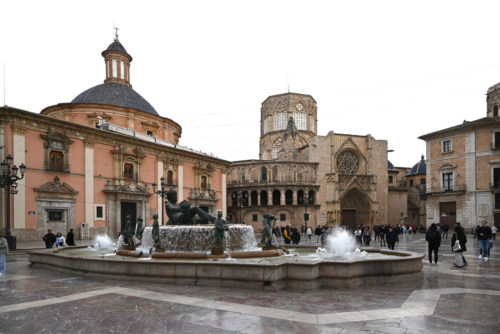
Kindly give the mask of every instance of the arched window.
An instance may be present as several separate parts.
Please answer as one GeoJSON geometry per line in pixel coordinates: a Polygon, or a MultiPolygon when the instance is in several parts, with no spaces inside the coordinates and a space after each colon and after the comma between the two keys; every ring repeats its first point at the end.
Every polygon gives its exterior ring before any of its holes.
{"type": "Polygon", "coordinates": [[[393,182],[393,176],[389,176],[389,183],[392,184],[393,182]]]}
{"type": "Polygon", "coordinates": [[[252,191],[251,194],[251,205],[253,206],[257,206],[258,204],[258,195],[257,191],[252,191]]]}
{"type": "Polygon", "coordinates": [[[301,103],[297,103],[293,111],[293,116],[295,123],[296,126],[298,130],[307,130],[307,116],[304,108],[302,104],[301,103]]]}
{"type": "Polygon", "coordinates": [[[272,153],[272,159],[277,159],[277,155],[278,153],[282,148],[283,143],[283,139],[280,137],[278,138],[277,138],[273,144],[272,153]]]}
{"type": "Polygon", "coordinates": [[[314,205],[315,203],[315,194],[314,190],[310,190],[309,193],[309,205],[314,205]]]}
{"type": "Polygon", "coordinates": [[[292,190],[287,190],[285,193],[285,204],[288,205],[293,205],[293,194],[292,190]]]}
{"type": "Polygon", "coordinates": [[[245,181],[245,168],[243,168],[241,172],[241,180],[244,181],[245,181]]]}
{"type": "Polygon", "coordinates": [[[267,169],[266,167],[262,167],[261,172],[261,180],[263,181],[267,181],[267,169]]]}
{"type": "Polygon", "coordinates": [[[207,177],[205,176],[201,176],[201,188],[207,188],[207,177]]]}
{"type": "Polygon", "coordinates": [[[249,192],[245,191],[242,193],[243,197],[242,206],[246,207],[246,205],[247,207],[249,202],[248,199],[248,193],[249,192]]]}
{"type": "Polygon", "coordinates": [[[493,116],[496,117],[498,116],[498,107],[496,104],[493,109],[493,116]]]}
{"type": "Polygon", "coordinates": [[[238,205],[237,197],[237,193],[235,192],[233,192],[232,195],[232,205],[233,207],[237,207],[238,205]]]}
{"type": "Polygon", "coordinates": [[[264,190],[260,192],[260,205],[268,205],[268,195],[267,191],[264,190]]]}
{"type": "Polygon", "coordinates": [[[273,201],[273,205],[280,205],[281,203],[281,192],[278,190],[274,190],[272,194],[273,201]]]}
{"type": "Polygon", "coordinates": [[[285,106],[281,103],[276,107],[274,114],[273,122],[274,126],[274,130],[282,130],[286,129],[287,121],[287,114],[285,106]]]}
{"type": "Polygon", "coordinates": [[[303,205],[304,203],[304,192],[303,190],[299,190],[297,194],[298,199],[298,203],[299,205],[303,205]]]}
{"type": "Polygon", "coordinates": [[[121,79],[125,79],[125,68],[124,63],[125,62],[121,61],[120,66],[121,74],[120,72],[121,79]]]}
{"type": "Polygon", "coordinates": [[[118,76],[117,71],[118,70],[117,67],[117,60],[115,59],[112,60],[112,65],[113,77],[117,77],[118,76]]]}

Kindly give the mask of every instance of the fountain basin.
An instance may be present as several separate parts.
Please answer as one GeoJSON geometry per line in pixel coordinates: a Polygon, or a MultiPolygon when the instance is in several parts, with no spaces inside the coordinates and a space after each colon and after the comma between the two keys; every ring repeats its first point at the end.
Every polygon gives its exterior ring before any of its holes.
{"type": "Polygon", "coordinates": [[[215,261],[156,260],[142,261],[135,259],[108,259],[65,254],[61,252],[50,250],[29,251],[29,260],[33,268],[44,268],[60,272],[98,278],[153,283],[182,284],[244,288],[268,291],[278,291],[286,288],[315,290],[321,287],[349,288],[361,285],[405,283],[423,279],[422,262],[424,255],[416,253],[384,250],[380,251],[365,250],[369,252],[377,252],[398,257],[393,258],[363,259],[340,261],[320,260],[308,262],[285,262],[280,261],[272,263],[250,263],[215,261]]]}

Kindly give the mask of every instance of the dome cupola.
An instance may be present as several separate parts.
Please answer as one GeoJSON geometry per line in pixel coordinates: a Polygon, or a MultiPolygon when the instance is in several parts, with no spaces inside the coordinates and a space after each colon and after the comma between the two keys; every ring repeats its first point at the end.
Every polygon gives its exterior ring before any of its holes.
{"type": "Polygon", "coordinates": [[[126,50],[120,42],[118,38],[118,32],[115,36],[114,42],[109,45],[107,49],[102,52],[102,56],[103,56],[105,60],[106,72],[106,78],[104,81],[105,83],[112,82],[120,83],[132,87],[130,83],[130,63],[132,60],[132,56],[129,55],[126,50]]]}
{"type": "Polygon", "coordinates": [[[423,156],[422,154],[421,159],[418,163],[414,165],[410,171],[406,176],[419,175],[425,175],[426,173],[426,163],[424,159],[424,154],[423,156]]]}

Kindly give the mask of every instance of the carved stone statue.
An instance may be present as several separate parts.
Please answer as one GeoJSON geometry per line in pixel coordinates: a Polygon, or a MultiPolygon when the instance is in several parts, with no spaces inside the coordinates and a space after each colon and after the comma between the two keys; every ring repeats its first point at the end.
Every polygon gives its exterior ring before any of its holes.
{"type": "Polygon", "coordinates": [[[153,217],[154,220],[152,230],[152,237],[154,244],[156,248],[161,248],[160,237],[160,233],[158,219],[158,214],[154,214],[153,217]]]}
{"type": "Polygon", "coordinates": [[[227,222],[222,219],[222,212],[218,210],[218,215],[214,222],[215,226],[214,227],[214,237],[215,235],[214,244],[214,248],[218,249],[222,249],[223,247],[223,242],[225,231],[228,231],[229,229],[228,225],[225,223],[227,222]]]}
{"type": "MultiPolygon", "coordinates": [[[[141,241],[142,241],[142,237],[144,229],[143,224],[143,219],[139,216],[137,219],[136,236],[137,239],[141,241]]],[[[142,242],[141,243],[142,245],[142,242]]]]}
{"type": "Polygon", "coordinates": [[[133,238],[134,232],[131,225],[131,217],[132,216],[128,215],[125,217],[126,221],[125,231],[123,231],[124,237],[126,241],[128,246],[134,246],[134,243],[133,238]]]}
{"type": "Polygon", "coordinates": [[[230,216],[226,216],[226,220],[227,224],[233,223],[232,222],[232,220],[230,216]]]}
{"type": "Polygon", "coordinates": [[[165,204],[166,208],[167,215],[169,219],[166,225],[183,225],[206,224],[210,221],[211,222],[215,221],[216,217],[210,215],[198,207],[191,207],[191,203],[187,201],[183,200],[181,203],[177,204],[177,192],[172,188],[167,191],[167,196],[168,202],[165,204]]]}
{"type": "Polygon", "coordinates": [[[268,213],[263,215],[264,219],[263,221],[262,240],[262,244],[264,244],[264,248],[272,248],[272,241],[273,233],[272,233],[274,225],[277,219],[276,217],[275,217],[271,214],[268,213]]]}

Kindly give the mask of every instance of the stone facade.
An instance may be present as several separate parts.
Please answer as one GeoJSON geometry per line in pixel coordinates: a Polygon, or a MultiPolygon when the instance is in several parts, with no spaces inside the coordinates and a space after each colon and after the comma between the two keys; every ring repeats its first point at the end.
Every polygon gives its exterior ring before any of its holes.
{"type": "MultiPolygon", "coordinates": [[[[260,228],[261,214],[267,212],[277,215],[287,212],[291,218],[284,223],[298,226],[302,225],[304,209],[300,199],[302,193],[314,196],[314,206],[307,206],[311,213],[309,224],[313,227],[320,224],[340,225],[345,224],[353,228],[356,224],[373,225],[388,222],[388,199],[387,140],[377,140],[370,135],[364,136],[341,134],[329,132],[327,136],[317,136],[317,111],[316,102],[310,95],[287,93],[268,97],[262,104],[261,118],[260,161],[251,160],[234,162],[228,169],[229,178],[228,187],[228,202],[241,191],[248,194],[267,194],[268,198],[267,206],[260,204],[254,208],[251,204],[241,209],[246,223],[257,218],[252,224],[260,228]],[[273,200],[273,193],[283,200],[279,203],[273,200]],[[262,168],[266,168],[266,179],[263,183],[262,168]]],[[[228,209],[235,217],[238,213],[238,203],[234,203],[234,209],[228,209]]]]}

